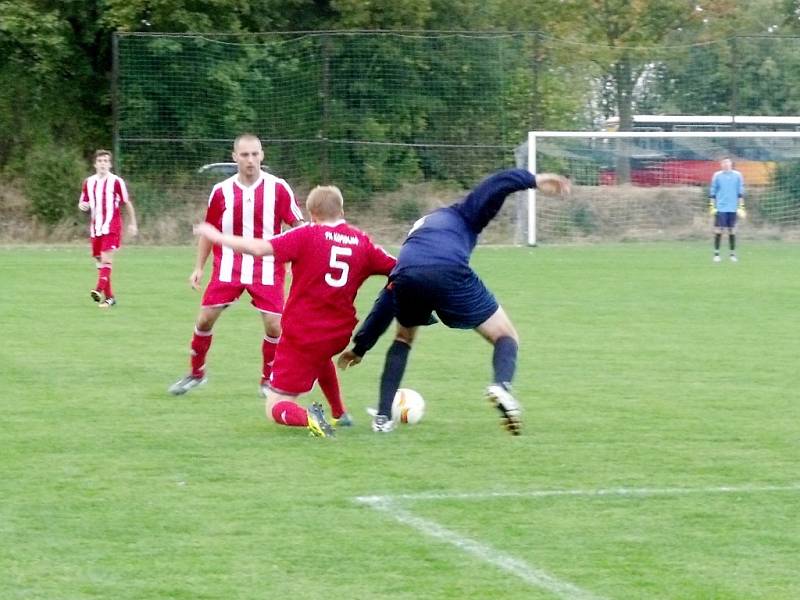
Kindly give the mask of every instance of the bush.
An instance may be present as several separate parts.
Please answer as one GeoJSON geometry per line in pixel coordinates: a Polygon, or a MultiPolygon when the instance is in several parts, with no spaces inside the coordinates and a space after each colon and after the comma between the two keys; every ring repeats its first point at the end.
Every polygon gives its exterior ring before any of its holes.
{"type": "Polygon", "coordinates": [[[418,219],[419,219],[422,214],[422,210],[418,202],[412,199],[407,199],[391,206],[390,211],[390,216],[395,222],[402,223],[412,223],[418,219]]]}
{"type": "Polygon", "coordinates": [[[775,172],[773,184],[775,193],[766,197],[762,202],[760,208],[763,217],[768,221],[778,224],[792,223],[800,210],[800,160],[779,164],[775,172]]]}
{"type": "Polygon", "coordinates": [[[584,235],[590,235],[598,229],[595,216],[590,208],[586,206],[576,206],[571,214],[573,225],[584,235]]]}
{"type": "Polygon", "coordinates": [[[77,204],[83,179],[87,174],[86,163],[76,149],[64,148],[50,144],[35,147],[29,154],[27,160],[28,167],[25,172],[23,190],[30,203],[30,213],[46,225],[54,225],[66,216],[77,210],[77,204]]]}

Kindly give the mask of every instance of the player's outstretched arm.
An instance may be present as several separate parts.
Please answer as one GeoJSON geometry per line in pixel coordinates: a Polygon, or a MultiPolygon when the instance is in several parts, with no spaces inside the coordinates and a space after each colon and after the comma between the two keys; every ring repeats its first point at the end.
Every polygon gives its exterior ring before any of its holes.
{"type": "Polygon", "coordinates": [[[223,234],[212,225],[206,222],[194,225],[194,234],[209,240],[212,243],[229,247],[236,252],[258,256],[273,255],[273,250],[272,244],[266,240],[254,238],[245,238],[237,236],[223,234]]]}
{"type": "Polygon", "coordinates": [[[460,202],[455,205],[456,208],[474,231],[479,234],[496,215],[501,208],[507,196],[515,192],[530,188],[535,186],[535,178],[530,172],[524,169],[512,169],[496,173],[486,178],[479,184],[460,202]]]}
{"type": "Polygon", "coordinates": [[[515,192],[534,187],[546,195],[565,195],[571,191],[571,185],[569,179],[552,173],[543,173],[534,175],[525,169],[512,169],[493,174],[484,180],[456,206],[471,227],[476,233],[480,233],[497,214],[501,208],[507,196],[515,192]]]}
{"type": "Polygon", "coordinates": [[[345,369],[350,366],[357,365],[366,353],[376,344],[378,340],[391,324],[394,318],[394,303],[393,292],[387,288],[383,288],[374,303],[372,308],[353,338],[353,347],[341,354],[337,362],[340,369],[345,369]]]}
{"type": "Polygon", "coordinates": [[[352,350],[346,350],[341,353],[337,360],[337,366],[342,370],[346,370],[349,366],[354,366],[360,363],[363,358],[357,354],[352,350]]]}

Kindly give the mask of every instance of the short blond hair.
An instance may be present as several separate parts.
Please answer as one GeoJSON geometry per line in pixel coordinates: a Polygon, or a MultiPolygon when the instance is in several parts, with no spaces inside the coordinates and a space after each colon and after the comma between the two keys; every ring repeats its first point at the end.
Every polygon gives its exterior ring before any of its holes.
{"type": "Polygon", "coordinates": [[[239,135],[234,139],[233,147],[234,153],[237,149],[240,141],[255,141],[261,144],[261,141],[257,135],[248,132],[239,135]]]}
{"type": "Polygon", "coordinates": [[[108,156],[110,161],[113,160],[113,156],[111,151],[104,149],[97,149],[94,154],[94,160],[96,161],[98,157],[104,156],[108,156]]]}
{"type": "Polygon", "coordinates": [[[306,207],[309,213],[314,217],[325,220],[337,218],[343,216],[343,197],[339,188],[335,186],[317,186],[312,189],[307,198],[306,207]]]}

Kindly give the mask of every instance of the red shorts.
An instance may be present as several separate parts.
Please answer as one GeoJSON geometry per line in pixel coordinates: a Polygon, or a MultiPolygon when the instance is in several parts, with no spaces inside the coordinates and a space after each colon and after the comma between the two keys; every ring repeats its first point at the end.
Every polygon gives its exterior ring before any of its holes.
{"type": "Polygon", "coordinates": [[[281,315],[283,310],[284,298],[283,287],[279,286],[259,284],[243,284],[239,282],[222,282],[213,278],[207,286],[202,299],[201,306],[206,307],[220,307],[229,305],[236,301],[246,290],[251,297],[251,304],[260,311],[281,315]]]}
{"type": "Polygon", "coordinates": [[[121,247],[121,242],[119,233],[111,233],[105,235],[97,236],[90,238],[92,249],[92,256],[96,258],[100,256],[102,252],[115,251],[121,247]]]}
{"type": "Polygon", "coordinates": [[[283,335],[277,347],[270,377],[269,384],[276,392],[288,395],[299,395],[310,391],[317,380],[327,362],[346,348],[350,338],[349,334],[345,336],[334,337],[324,340],[309,340],[305,343],[298,343],[294,340],[283,335]]]}

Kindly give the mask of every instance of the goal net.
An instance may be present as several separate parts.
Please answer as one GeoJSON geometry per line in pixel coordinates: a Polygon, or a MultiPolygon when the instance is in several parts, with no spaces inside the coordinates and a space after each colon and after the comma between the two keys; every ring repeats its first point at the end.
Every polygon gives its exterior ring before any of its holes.
{"type": "Polygon", "coordinates": [[[534,172],[556,172],[570,176],[574,191],[569,198],[548,198],[529,191],[527,217],[527,243],[532,245],[542,242],[657,240],[673,240],[697,238],[708,235],[712,222],[707,210],[709,183],[722,158],[729,157],[744,177],[748,215],[739,232],[751,237],[773,237],[800,230],[800,131],[701,132],[541,132],[533,131],[518,153],[518,163],[534,172]]]}

